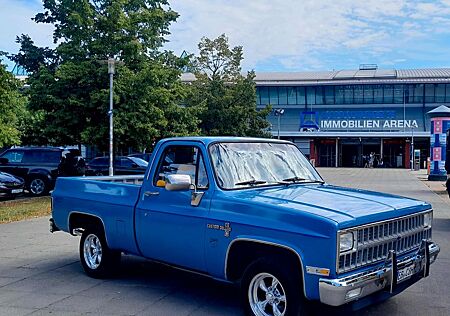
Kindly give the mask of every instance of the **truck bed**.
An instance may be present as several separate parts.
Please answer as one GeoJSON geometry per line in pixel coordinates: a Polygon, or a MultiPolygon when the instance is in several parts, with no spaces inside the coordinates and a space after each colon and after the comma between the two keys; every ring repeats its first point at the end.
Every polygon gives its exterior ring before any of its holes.
{"type": "Polygon", "coordinates": [[[52,193],[53,213],[52,215],[56,225],[60,229],[67,232],[72,233],[69,226],[70,216],[74,214],[87,214],[96,216],[102,221],[105,228],[106,237],[111,248],[124,250],[138,252],[134,240],[134,208],[137,202],[144,177],[142,174],[138,176],[115,176],[111,177],[107,176],[95,177],[76,177],[58,178],[56,188],[52,193]]]}

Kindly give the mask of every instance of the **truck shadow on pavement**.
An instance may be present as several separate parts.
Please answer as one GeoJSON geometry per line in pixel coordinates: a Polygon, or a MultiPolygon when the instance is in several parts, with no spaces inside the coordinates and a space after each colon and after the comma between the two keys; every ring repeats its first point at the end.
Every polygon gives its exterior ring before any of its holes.
{"type": "MultiPolygon", "coordinates": [[[[114,288],[121,287],[125,290],[128,288],[142,289],[147,288],[158,290],[167,294],[158,302],[165,301],[165,304],[172,304],[175,309],[177,304],[186,305],[197,305],[195,315],[199,314],[218,315],[243,315],[242,308],[240,301],[239,288],[237,285],[219,282],[204,276],[195,274],[181,270],[134,256],[124,255],[120,269],[114,278],[108,280],[107,282],[115,285],[114,288]]],[[[308,315],[314,316],[325,315],[356,315],[362,313],[371,314],[371,309],[376,308],[377,305],[362,309],[357,312],[352,311],[347,308],[338,308],[328,307],[318,303],[311,303],[309,307],[309,311],[308,315]]],[[[155,313],[160,308],[155,306],[155,313]]]]}

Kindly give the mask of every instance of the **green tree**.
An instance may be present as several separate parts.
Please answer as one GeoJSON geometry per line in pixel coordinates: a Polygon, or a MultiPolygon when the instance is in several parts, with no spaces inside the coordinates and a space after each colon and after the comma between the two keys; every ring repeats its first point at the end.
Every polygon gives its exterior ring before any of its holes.
{"type": "Polygon", "coordinates": [[[15,64],[20,65],[29,73],[37,72],[42,65],[46,65],[48,67],[55,67],[57,64],[57,56],[55,50],[51,49],[47,47],[39,47],[35,46],[33,40],[27,35],[23,34],[16,37],[16,43],[20,44],[20,51],[16,54],[10,54],[7,52],[0,52],[0,56],[5,56],[15,63],[15,64]]]}
{"type": "MultiPolygon", "coordinates": [[[[53,144],[91,144],[106,149],[108,140],[109,79],[106,65],[103,61],[112,56],[123,63],[116,68],[114,84],[114,124],[116,145],[122,149],[130,147],[141,149],[148,147],[158,138],[174,135],[194,134],[198,132],[195,108],[182,107],[178,105],[186,97],[188,90],[180,82],[181,70],[189,60],[180,58],[162,48],[171,23],[177,20],[178,14],[172,10],[166,0],[43,0],[44,12],[37,14],[34,20],[38,23],[49,23],[55,26],[53,37],[57,47],[53,50],[36,48],[28,36],[18,37],[22,51],[12,57],[26,69],[32,73],[30,77],[30,108],[47,142],[53,144]],[[45,58],[38,58],[36,52],[46,53],[45,58]]],[[[30,141],[42,142],[38,132],[30,130],[30,141]]]]}
{"type": "Polygon", "coordinates": [[[20,92],[21,83],[10,73],[6,71],[6,67],[0,63],[0,147],[14,145],[20,143],[21,130],[20,129],[20,123],[25,114],[25,109],[26,99],[20,92]]]}
{"type": "Polygon", "coordinates": [[[192,84],[192,90],[187,102],[191,106],[197,105],[202,109],[200,116],[202,133],[209,135],[224,135],[241,136],[270,137],[267,129],[271,124],[266,120],[271,110],[270,106],[257,111],[256,102],[256,89],[254,81],[255,75],[253,71],[248,72],[245,76],[241,74],[241,64],[243,57],[242,46],[230,48],[227,37],[223,34],[215,39],[202,38],[198,46],[200,52],[198,56],[192,58],[192,69],[197,79],[192,84]]]}

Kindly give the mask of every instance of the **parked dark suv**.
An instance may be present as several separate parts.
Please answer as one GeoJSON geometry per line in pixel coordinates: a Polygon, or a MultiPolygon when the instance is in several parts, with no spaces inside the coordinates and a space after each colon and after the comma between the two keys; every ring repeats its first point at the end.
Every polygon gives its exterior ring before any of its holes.
{"type": "MultiPolygon", "coordinates": [[[[145,160],[138,158],[134,157],[116,156],[114,160],[114,175],[127,175],[144,174],[147,168],[148,164],[145,160]]],[[[108,175],[109,171],[109,157],[97,157],[90,161],[87,165],[86,171],[86,175],[97,176],[103,176],[108,175]]]]}
{"type": "Polygon", "coordinates": [[[80,159],[74,159],[74,155],[72,151],[59,148],[47,147],[25,147],[19,148],[8,149],[0,155],[0,171],[5,172],[25,179],[25,188],[33,195],[38,196],[48,194],[49,191],[53,189],[57,177],[61,175],[68,175],[72,176],[79,175],[84,172],[81,167],[79,172],[75,172],[71,174],[64,174],[65,170],[68,170],[67,166],[67,160],[71,163],[83,165],[84,161],[80,164],[80,159]],[[70,157],[69,160],[65,157],[70,157]]]}

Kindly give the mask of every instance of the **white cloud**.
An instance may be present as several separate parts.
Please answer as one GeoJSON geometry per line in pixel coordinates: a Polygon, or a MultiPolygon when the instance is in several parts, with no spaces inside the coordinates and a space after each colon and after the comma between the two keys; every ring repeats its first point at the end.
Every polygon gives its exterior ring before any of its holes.
{"type": "MultiPolygon", "coordinates": [[[[184,50],[193,53],[197,53],[197,44],[202,36],[214,38],[223,33],[228,35],[232,45],[242,45],[244,49],[244,69],[268,69],[272,64],[275,70],[329,69],[346,65],[356,67],[358,62],[390,62],[402,59],[413,60],[412,55],[420,60],[420,55],[425,53],[419,48],[426,45],[427,41],[433,41],[433,48],[442,47],[435,55],[441,55],[450,49],[450,41],[444,41],[445,36],[450,33],[450,0],[431,1],[423,0],[239,0],[169,0],[173,9],[180,14],[179,20],[171,26],[172,34],[166,48],[172,49],[179,54],[184,50]]],[[[37,24],[30,19],[38,12],[42,11],[42,0],[0,0],[0,50],[15,52],[19,49],[14,38],[22,33],[29,34],[38,46],[52,46],[52,25],[37,24]]]]}
{"type": "MultiPolygon", "coordinates": [[[[197,52],[196,45],[202,36],[213,38],[225,32],[228,36],[232,45],[244,45],[244,68],[249,69],[256,67],[262,63],[274,60],[292,70],[303,69],[314,69],[321,66],[321,57],[344,51],[350,56],[357,55],[361,56],[366,60],[395,51],[396,54],[417,44],[413,40],[420,37],[428,38],[435,32],[450,32],[437,25],[429,25],[433,18],[445,18],[450,9],[450,0],[444,0],[438,4],[421,1],[399,0],[367,0],[363,1],[339,0],[262,0],[258,1],[216,0],[173,0],[171,4],[173,9],[180,13],[179,21],[171,27],[172,34],[167,47],[178,52],[184,51],[197,52]]],[[[395,60],[395,58],[386,57],[379,60],[395,60]]]]}
{"type": "Polygon", "coordinates": [[[12,53],[16,53],[20,47],[16,42],[15,44],[16,36],[23,34],[28,34],[34,41],[37,46],[53,46],[53,39],[52,35],[53,31],[53,26],[46,24],[38,24],[31,20],[38,12],[42,11],[42,5],[40,0],[0,0],[0,51],[7,51],[12,53]]]}

